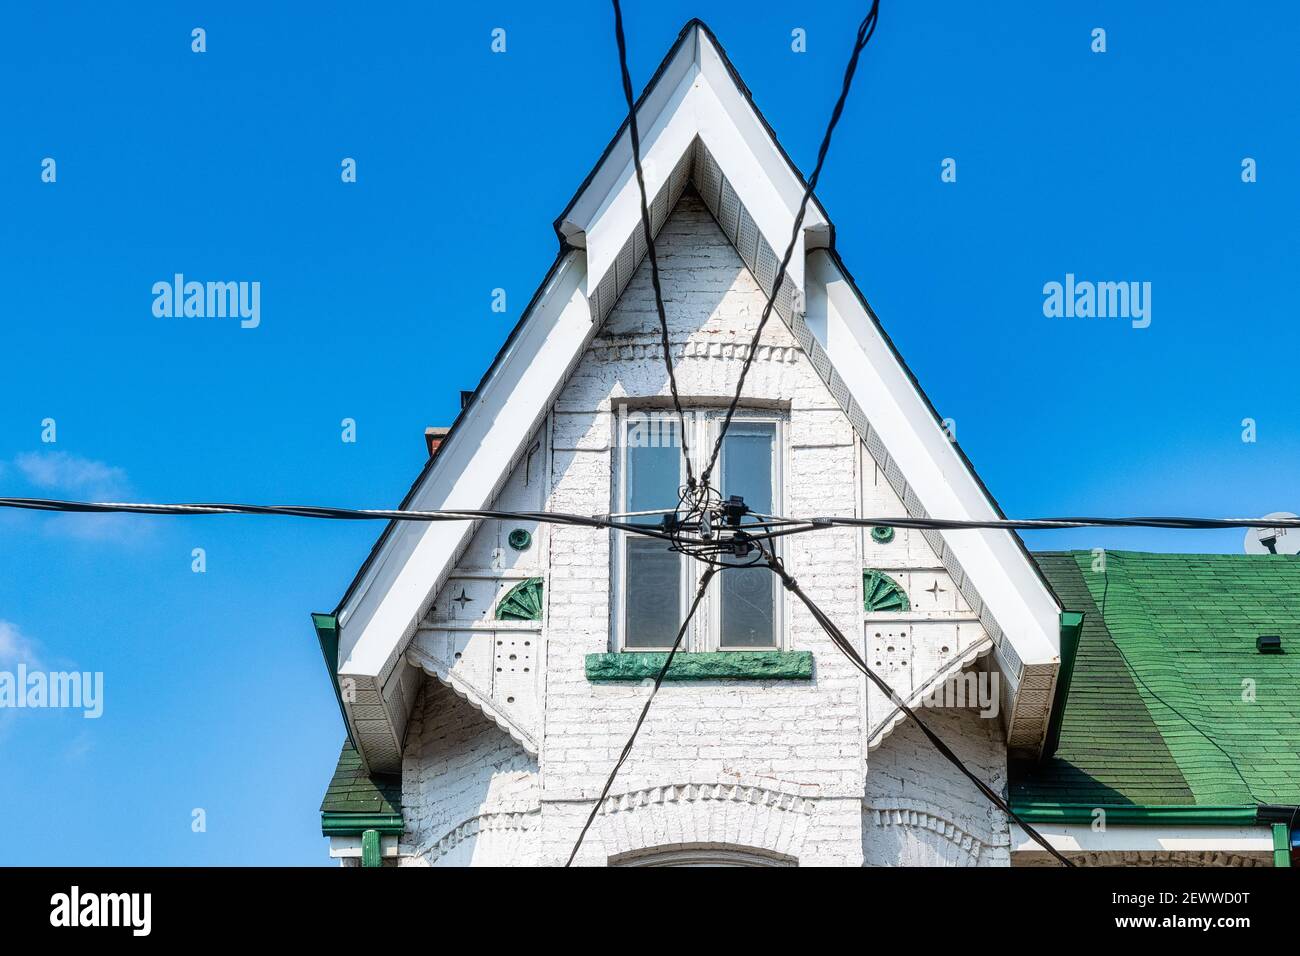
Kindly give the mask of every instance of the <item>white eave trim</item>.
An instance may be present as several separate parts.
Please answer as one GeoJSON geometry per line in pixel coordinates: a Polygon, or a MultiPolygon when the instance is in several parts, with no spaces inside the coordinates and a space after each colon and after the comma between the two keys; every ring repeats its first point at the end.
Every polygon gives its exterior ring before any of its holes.
{"type": "MultiPolygon", "coordinates": [[[[703,142],[722,169],[769,245],[779,253],[785,250],[805,187],[743,91],[737,84],[718,49],[697,25],[650,89],[637,111],[647,196],[657,195],[697,136],[703,142]]],[[[630,133],[623,131],[557,226],[568,244],[588,250],[587,266],[593,284],[606,274],[640,219],[640,196],[631,156],[630,133]]],[[[808,206],[787,274],[797,289],[803,290],[804,247],[827,244],[830,225],[815,202],[808,206]]]]}
{"type": "MultiPolygon", "coordinates": [[[[949,679],[963,672],[965,668],[989,654],[993,648],[992,639],[984,635],[944,663],[908,697],[904,699],[909,709],[915,711],[921,706],[921,702],[949,679]]],[[[908,715],[902,708],[895,707],[888,715],[876,725],[868,729],[868,751],[876,749],[908,715]]]]}
{"type": "MultiPolygon", "coordinates": [[[[1158,827],[1111,825],[1103,831],[1095,831],[1090,824],[1051,825],[1034,823],[1034,827],[1057,851],[1096,853],[1151,852],[1196,853],[1273,853],[1272,830],[1266,826],[1241,827],[1229,826],[1172,826],[1158,827]]],[[[1045,853],[1042,847],[1028,836],[1018,824],[1011,823],[1011,849],[1013,853],[1028,852],[1045,853]]]]}
{"type": "Polygon", "coordinates": [[[418,637],[408,646],[406,655],[409,662],[430,676],[434,677],[475,708],[515,741],[531,756],[536,757],[539,753],[539,745],[533,734],[525,727],[523,722],[494,700],[489,693],[471,683],[448,662],[431,653],[418,637]]]}

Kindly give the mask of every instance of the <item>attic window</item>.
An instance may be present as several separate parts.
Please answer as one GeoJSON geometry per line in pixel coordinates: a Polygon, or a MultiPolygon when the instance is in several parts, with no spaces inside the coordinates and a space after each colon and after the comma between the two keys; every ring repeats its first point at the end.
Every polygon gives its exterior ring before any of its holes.
{"type": "MultiPolygon", "coordinates": [[[[699,568],[660,540],[619,533],[615,551],[616,565],[614,586],[618,595],[618,650],[665,650],[671,647],[697,585],[699,568]]],[[[664,410],[642,411],[620,410],[620,452],[616,467],[618,510],[634,522],[659,526],[663,509],[675,509],[685,478],[679,424],[675,413],[664,410]]],[[[714,582],[683,643],[682,651],[769,650],[780,645],[780,590],[776,576],[764,567],[723,571],[714,582]]],[[[775,413],[738,412],[724,438],[717,475],[721,496],[740,495],[755,513],[779,512],[782,418],[775,413]]],[[[724,409],[703,409],[686,412],[687,444],[695,457],[709,452],[719,431],[724,409]]]]}

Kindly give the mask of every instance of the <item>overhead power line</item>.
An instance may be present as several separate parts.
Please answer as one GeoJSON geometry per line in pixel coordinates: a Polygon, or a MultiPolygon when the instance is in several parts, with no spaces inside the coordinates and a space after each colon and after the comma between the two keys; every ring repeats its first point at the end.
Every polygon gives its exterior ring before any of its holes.
{"type": "MultiPolygon", "coordinates": [[[[0,498],[0,508],[70,513],[111,513],[171,516],[252,515],[338,520],[369,520],[429,522],[506,519],[617,530],[667,540],[679,539],[694,543],[706,543],[713,539],[701,537],[698,529],[676,523],[677,530],[673,535],[663,530],[668,521],[659,526],[623,521],[628,515],[606,514],[589,515],[492,509],[362,509],[308,505],[262,505],[243,503],[180,503],[98,502],[11,496],[0,498]]],[[[1052,530],[1086,528],[1144,528],[1190,530],[1289,528],[1300,530],[1300,518],[1116,517],[1075,517],[1008,519],[951,519],[890,516],[868,517],[830,516],[807,518],[792,518],[749,513],[757,522],[741,526],[752,541],[839,526],[899,528],[944,531],[979,530],[1052,530]]],[[[676,514],[671,509],[638,514],[676,514]]]]}

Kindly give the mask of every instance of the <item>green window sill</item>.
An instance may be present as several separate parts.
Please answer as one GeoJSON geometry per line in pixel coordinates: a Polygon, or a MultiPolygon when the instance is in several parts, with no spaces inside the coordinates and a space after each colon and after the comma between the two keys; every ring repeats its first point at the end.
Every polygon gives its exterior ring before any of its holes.
{"type": "MultiPolygon", "coordinates": [[[[813,661],[811,651],[722,651],[706,653],[678,653],[665,677],[665,681],[719,680],[808,680],[812,678],[813,661]]],[[[587,680],[596,682],[653,680],[662,668],[667,657],[667,652],[623,652],[586,655],[585,666],[587,680]]]]}

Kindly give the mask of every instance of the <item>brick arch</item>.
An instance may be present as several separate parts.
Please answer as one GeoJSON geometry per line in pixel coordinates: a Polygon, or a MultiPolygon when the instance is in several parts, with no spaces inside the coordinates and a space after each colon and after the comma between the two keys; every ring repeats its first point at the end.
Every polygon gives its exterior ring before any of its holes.
{"type": "Polygon", "coordinates": [[[1006,837],[974,832],[969,823],[964,828],[935,806],[921,802],[884,801],[882,805],[863,807],[864,865],[904,865],[969,867],[1007,862],[1008,842],[1006,837]]]}
{"type": "Polygon", "coordinates": [[[800,858],[816,801],[794,792],[757,785],[731,784],[678,784],[645,788],[606,799],[593,827],[609,859],[617,861],[652,851],[666,851],[676,847],[733,847],[793,862],[800,858]]]}
{"type": "Polygon", "coordinates": [[[607,862],[612,866],[658,867],[678,866],[782,867],[798,865],[795,858],[752,847],[729,844],[705,843],[693,843],[651,848],[645,851],[635,851],[611,856],[607,862]]]}

